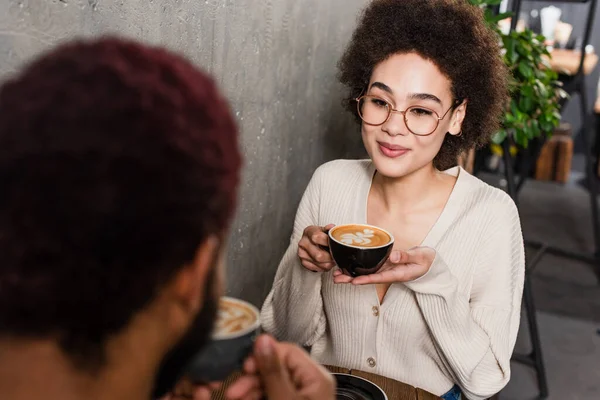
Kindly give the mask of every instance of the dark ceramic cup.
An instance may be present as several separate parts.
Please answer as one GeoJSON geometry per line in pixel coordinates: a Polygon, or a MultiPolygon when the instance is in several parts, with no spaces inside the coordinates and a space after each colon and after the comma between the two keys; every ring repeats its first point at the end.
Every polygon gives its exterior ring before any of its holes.
{"type": "Polygon", "coordinates": [[[334,373],[333,375],[336,381],[336,400],[388,400],[386,393],[378,386],[374,383],[364,378],[353,375],[334,373]]]}
{"type": "MultiPolygon", "coordinates": [[[[251,353],[253,349],[254,342],[259,332],[260,324],[259,313],[258,309],[251,304],[241,300],[229,297],[222,297],[221,300],[240,307],[243,311],[252,313],[255,320],[242,328],[233,332],[223,333],[216,330],[207,346],[187,365],[185,374],[193,383],[205,383],[218,381],[222,381],[234,372],[241,369],[245,360],[251,353]]],[[[222,318],[221,314],[218,318],[222,318]]]]}
{"type": "Polygon", "coordinates": [[[394,238],[390,233],[383,229],[375,226],[362,224],[349,224],[336,226],[328,231],[329,239],[329,249],[332,257],[344,274],[353,277],[376,273],[387,260],[392,250],[394,242],[394,238]],[[341,232],[346,232],[341,236],[341,232]]]}

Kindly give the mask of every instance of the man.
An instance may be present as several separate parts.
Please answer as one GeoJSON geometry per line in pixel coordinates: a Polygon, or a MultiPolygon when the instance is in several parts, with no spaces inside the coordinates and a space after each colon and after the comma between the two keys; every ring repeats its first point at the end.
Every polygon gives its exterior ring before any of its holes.
{"type": "MultiPolygon", "coordinates": [[[[173,387],[180,370],[205,343],[211,331],[219,297],[223,244],[235,206],[241,161],[237,139],[237,130],[226,103],[210,79],[187,61],[167,51],[113,38],[66,44],[46,54],[0,88],[0,399],[94,400],[146,400],[173,387]]],[[[264,390],[271,399],[333,399],[332,379],[295,346],[277,343],[269,337],[261,337],[245,368],[247,374],[229,390],[231,399],[258,398],[264,390]]],[[[197,390],[197,398],[208,395],[205,387],[197,390]]]]}

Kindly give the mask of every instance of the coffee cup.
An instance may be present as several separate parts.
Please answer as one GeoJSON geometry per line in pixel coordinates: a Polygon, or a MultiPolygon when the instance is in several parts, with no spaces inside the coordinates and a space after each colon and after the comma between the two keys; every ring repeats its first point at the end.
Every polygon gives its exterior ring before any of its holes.
{"type": "Polygon", "coordinates": [[[353,277],[376,273],[387,260],[392,250],[394,242],[394,237],[387,231],[381,228],[375,226],[363,224],[348,224],[344,225],[339,225],[329,230],[328,234],[329,238],[329,249],[332,257],[344,274],[353,277]]]}
{"type": "Polygon", "coordinates": [[[222,381],[234,372],[242,368],[244,360],[251,354],[255,340],[258,334],[260,325],[259,312],[257,308],[251,304],[239,299],[223,296],[219,303],[219,310],[215,328],[210,341],[200,353],[187,365],[185,374],[193,383],[204,383],[222,381]]]}

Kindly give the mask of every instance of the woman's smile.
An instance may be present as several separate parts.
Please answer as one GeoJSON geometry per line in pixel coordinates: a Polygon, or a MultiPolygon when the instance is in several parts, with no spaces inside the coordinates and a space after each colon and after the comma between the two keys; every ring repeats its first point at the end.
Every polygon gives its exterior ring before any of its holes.
{"type": "Polygon", "coordinates": [[[377,141],[381,154],[389,158],[397,158],[402,156],[408,153],[410,149],[399,145],[395,145],[381,141],[377,141]]]}

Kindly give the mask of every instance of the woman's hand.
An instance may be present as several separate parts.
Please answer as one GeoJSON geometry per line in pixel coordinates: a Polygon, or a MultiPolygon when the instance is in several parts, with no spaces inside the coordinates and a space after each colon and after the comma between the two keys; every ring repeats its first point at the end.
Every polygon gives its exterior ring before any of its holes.
{"type": "Polygon", "coordinates": [[[428,247],[416,247],[406,251],[392,251],[389,258],[377,273],[361,276],[355,278],[345,275],[339,270],[334,271],[334,283],[351,283],[355,285],[376,284],[388,284],[400,282],[407,282],[415,280],[426,274],[429,270],[436,256],[436,251],[428,247]]]}
{"type": "Polygon", "coordinates": [[[324,227],[314,226],[310,226],[305,229],[302,237],[298,245],[298,256],[300,259],[303,266],[307,269],[314,272],[327,272],[336,266],[328,250],[328,231],[336,225],[330,224],[324,227]]]}

